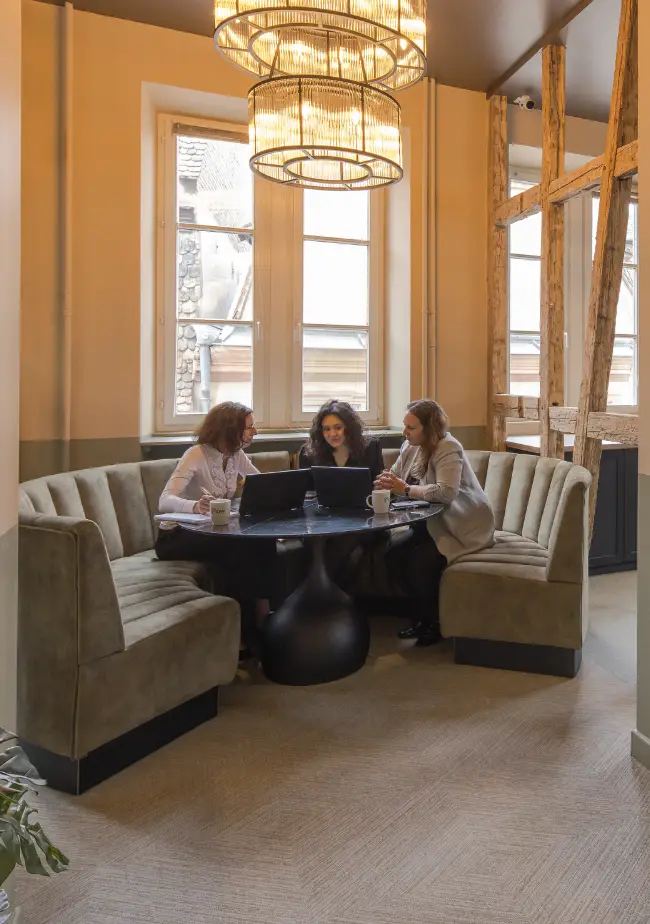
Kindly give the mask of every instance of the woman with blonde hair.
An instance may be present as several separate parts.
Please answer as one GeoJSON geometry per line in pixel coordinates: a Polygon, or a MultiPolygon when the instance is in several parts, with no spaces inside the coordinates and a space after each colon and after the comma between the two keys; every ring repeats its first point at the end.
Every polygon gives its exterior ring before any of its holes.
{"type": "Polygon", "coordinates": [[[432,645],[439,641],[438,596],[443,567],[461,556],[494,545],[494,516],[488,500],[471,467],[461,444],[448,431],[448,419],[441,406],[431,399],[420,399],[409,403],[404,419],[404,442],[397,460],[390,471],[384,471],[376,481],[376,486],[406,498],[445,505],[442,513],[410,528],[408,532],[395,535],[385,557],[392,580],[413,600],[414,618],[411,626],[399,633],[400,638],[415,638],[420,646],[432,645]]]}

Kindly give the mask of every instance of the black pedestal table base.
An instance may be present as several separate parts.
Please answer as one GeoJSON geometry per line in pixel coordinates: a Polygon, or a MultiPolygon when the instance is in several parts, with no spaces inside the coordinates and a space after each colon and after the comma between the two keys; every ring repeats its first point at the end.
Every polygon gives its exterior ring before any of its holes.
{"type": "Polygon", "coordinates": [[[333,681],[354,673],[364,665],[369,651],[370,637],[368,622],[356,611],[352,601],[328,576],[324,559],[325,537],[314,536],[308,539],[312,554],[310,571],[306,579],[267,620],[262,641],[261,660],[265,675],[274,682],[290,685],[310,685],[333,681]]]}
{"type": "Polygon", "coordinates": [[[352,674],[364,665],[369,649],[369,625],[356,610],[351,599],[329,578],[324,561],[325,544],[339,536],[355,533],[360,536],[425,521],[443,510],[441,505],[390,511],[384,515],[375,515],[365,507],[337,508],[320,507],[314,502],[307,502],[300,509],[269,511],[230,518],[227,524],[215,526],[210,522],[193,523],[179,519],[180,527],[206,535],[230,536],[231,541],[244,542],[248,539],[302,540],[312,552],[308,577],[267,620],[261,643],[261,661],[266,676],[274,682],[290,685],[309,685],[332,681],[352,674]]]}

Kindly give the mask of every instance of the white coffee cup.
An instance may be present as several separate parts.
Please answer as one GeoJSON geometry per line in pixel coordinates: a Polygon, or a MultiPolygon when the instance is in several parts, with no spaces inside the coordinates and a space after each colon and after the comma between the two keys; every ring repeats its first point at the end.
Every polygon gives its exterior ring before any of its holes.
{"type": "Polygon", "coordinates": [[[378,489],[373,491],[366,500],[366,505],[372,509],[376,515],[385,515],[389,513],[390,507],[391,492],[387,489],[378,489]]]}
{"type": "Polygon", "coordinates": [[[220,498],[222,499],[214,499],[210,501],[210,513],[212,524],[215,526],[222,526],[228,524],[231,507],[231,503],[230,499],[220,498]]]}

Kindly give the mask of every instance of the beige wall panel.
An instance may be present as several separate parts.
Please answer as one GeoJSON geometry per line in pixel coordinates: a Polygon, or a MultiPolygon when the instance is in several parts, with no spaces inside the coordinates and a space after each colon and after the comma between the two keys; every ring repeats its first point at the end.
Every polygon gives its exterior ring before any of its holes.
{"type": "MultiPolygon", "coordinates": [[[[638,571],[637,705],[637,724],[632,736],[632,753],[650,768],[650,483],[650,274],[642,270],[639,277],[639,444],[638,571]]],[[[650,176],[650,147],[647,140],[650,135],[650,8],[642,2],[639,6],[638,34],[639,48],[639,170],[640,176],[638,217],[641,267],[650,254],[650,187],[644,178],[650,176]]]]}
{"type": "Polygon", "coordinates": [[[21,440],[52,439],[58,437],[58,389],[59,233],[59,165],[60,31],[63,15],[59,7],[38,3],[25,3],[23,8],[22,161],[22,261],[21,284],[22,289],[20,431],[21,440]]]}
{"type": "Polygon", "coordinates": [[[449,415],[453,426],[484,426],[486,421],[487,344],[486,232],[487,220],[487,148],[488,104],[483,94],[437,85],[436,109],[436,241],[437,381],[438,399],[449,415]]]}
{"type": "Polygon", "coordinates": [[[249,85],[247,78],[221,60],[209,39],[84,13],[75,13],[74,150],[73,394],[72,435],[74,439],[139,435],[140,337],[140,252],[141,88],[144,81],[244,97],[249,85]]]}
{"type": "Polygon", "coordinates": [[[20,247],[21,110],[21,0],[4,0],[0,5],[0,109],[2,138],[0,144],[0,277],[2,281],[2,297],[0,301],[0,365],[3,375],[2,400],[0,404],[0,559],[0,727],[15,729],[16,704],[17,534],[17,513],[19,392],[20,247]]]}
{"type": "MultiPolygon", "coordinates": [[[[607,124],[569,116],[566,120],[566,139],[565,150],[571,153],[593,157],[602,154],[605,148],[607,124]]],[[[518,106],[510,105],[508,109],[509,137],[509,143],[542,148],[542,115],[540,109],[532,110],[521,110],[518,106]]]]}

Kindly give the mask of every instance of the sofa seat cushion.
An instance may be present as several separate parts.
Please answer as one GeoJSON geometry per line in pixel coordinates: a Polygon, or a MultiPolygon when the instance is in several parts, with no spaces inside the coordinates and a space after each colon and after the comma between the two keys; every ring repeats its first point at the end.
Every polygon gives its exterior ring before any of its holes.
{"type": "Polygon", "coordinates": [[[548,550],[532,540],[513,533],[496,530],[494,546],[462,557],[456,560],[450,569],[474,573],[495,574],[512,577],[528,578],[537,581],[545,581],[548,562],[548,550]]]}
{"type": "Polygon", "coordinates": [[[145,634],[165,629],[167,623],[184,619],[186,611],[190,613],[209,605],[215,600],[214,596],[198,587],[197,580],[203,570],[200,563],[180,561],[164,562],[142,556],[134,556],[113,562],[112,568],[125,634],[125,643],[127,647],[140,637],[145,626],[136,625],[143,620],[147,620],[145,634]]]}
{"type": "Polygon", "coordinates": [[[172,589],[165,603],[158,597],[158,610],[135,619],[133,608],[128,607],[130,620],[124,627],[126,650],[81,666],[79,670],[79,699],[73,756],[79,756],[214,687],[232,682],[237,670],[240,630],[240,615],[238,603],[230,598],[214,596],[189,586],[190,578],[185,578],[188,584],[185,596],[172,589]]]}
{"type": "Polygon", "coordinates": [[[144,566],[149,565],[161,574],[164,570],[186,573],[198,578],[204,572],[205,564],[197,561],[173,561],[165,562],[158,559],[154,550],[150,549],[127,557],[121,558],[111,562],[111,567],[114,577],[125,572],[140,570],[144,566]]]}
{"type": "Polygon", "coordinates": [[[548,551],[533,540],[506,531],[497,531],[493,547],[457,560],[444,571],[440,591],[440,622],[443,636],[480,639],[577,649],[581,648],[582,585],[547,581],[548,551]]]}

